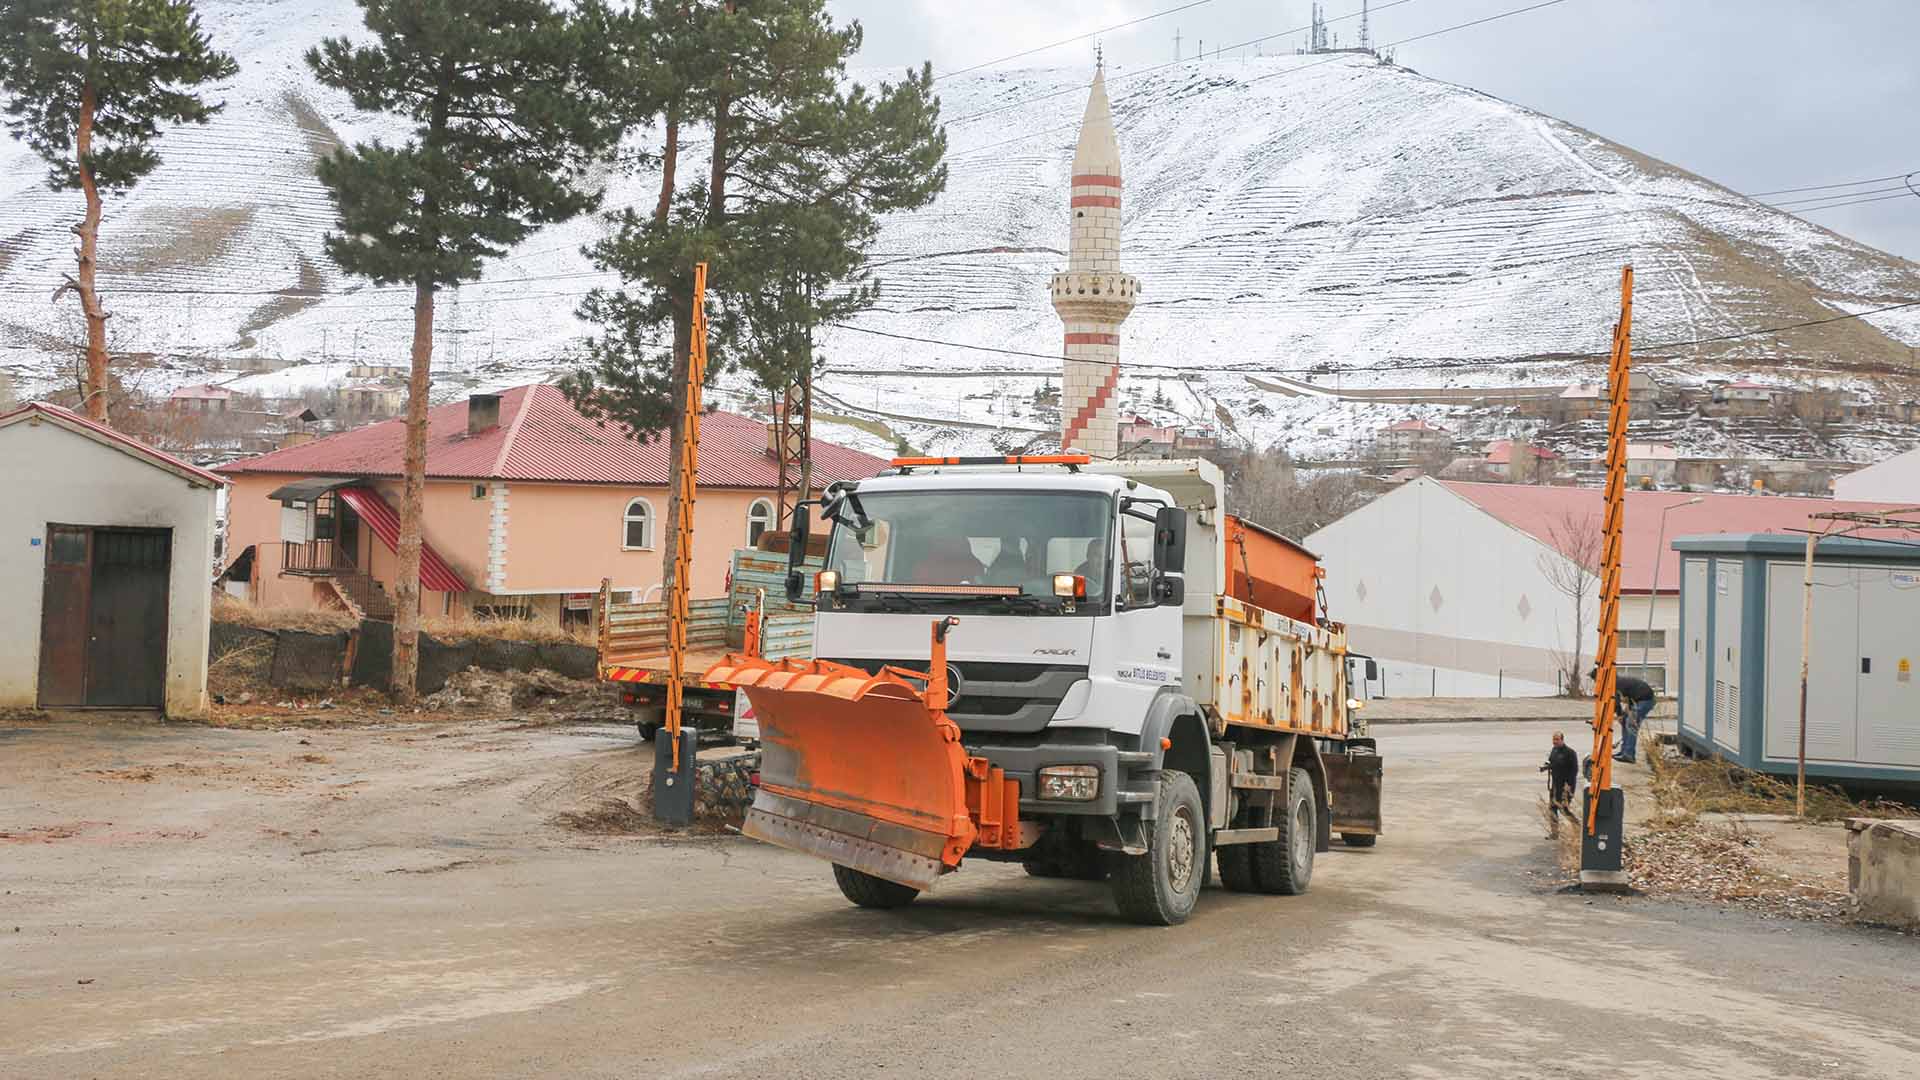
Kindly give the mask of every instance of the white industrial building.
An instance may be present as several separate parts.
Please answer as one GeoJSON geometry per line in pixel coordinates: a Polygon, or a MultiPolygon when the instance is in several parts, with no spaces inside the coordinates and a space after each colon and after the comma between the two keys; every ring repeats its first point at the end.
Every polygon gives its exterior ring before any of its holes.
{"type": "Polygon", "coordinates": [[[1836,498],[1850,500],[1863,500],[1904,504],[1908,506],[1920,505],[1920,447],[1834,480],[1836,498]]]}
{"type": "MultiPolygon", "coordinates": [[[[1380,677],[1367,690],[1385,696],[1546,696],[1560,693],[1578,647],[1580,673],[1591,667],[1598,617],[1598,577],[1588,575],[1577,636],[1571,574],[1561,549],[1589,550],[1596,566],[1604,499],[1599,489],[1442,481],[1422,477],[1408,483],[1311,535],[1304,543],[1323,560],[1328,617],[1347,623],[1351,649],[1379,660],[1380,677]]],[[[1659,690],[1677,686],[1676,657],[1667,646],[1679,639],[1678,558],[1670,542],[1683,535],[1782,532],[1806,527],[1809,513],[1838,509],[1884,509],[1883,504],[1754,495],[1692,495],[1682,492],[1628,491],[1625,527],[1619,662],[1623,673],[1641,675],[1659,690]]]]}
{"type": "Polygon", "coordinates": [[[205,715],[216,497],[227,481],[60,407],[34,403],[0,416],[0,496],[8,507],[5,543],[0,543],[0,607],[12,614],[0,623],[0,708],[102,708],[159,710],[176,719],[205,715]]]}

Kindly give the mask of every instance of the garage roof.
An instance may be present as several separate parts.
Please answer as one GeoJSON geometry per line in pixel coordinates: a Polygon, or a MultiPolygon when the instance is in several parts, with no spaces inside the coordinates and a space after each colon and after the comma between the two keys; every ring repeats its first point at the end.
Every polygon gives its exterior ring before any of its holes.
{"type": "Polygon", "coordinates": [[[191,485],[219,487],[231,483],[228,478],[186,462],[60,406],[42,402],[33,402],[0,416],[0,429],[22,422],[48,422],[181,477],[191,485]]]}

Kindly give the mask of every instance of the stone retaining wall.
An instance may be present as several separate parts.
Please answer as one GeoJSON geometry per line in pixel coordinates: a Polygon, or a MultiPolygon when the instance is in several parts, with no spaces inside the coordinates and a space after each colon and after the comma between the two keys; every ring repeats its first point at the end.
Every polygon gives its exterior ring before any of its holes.
{"type": "MultiPolygon", "coordinates": [[[[385,687],[391,678],[392,624],[368,619],[356,631],[327,634],[292,630],[265,630],[237,624],[213,623],[209,661],[216,661],[237,650],[262,647],[271,642],[270,684],[288,690],[322,691],[340,686],[344,674],[352,685],[385,687]]],[[[485,639],[445,642],[423,633],[419,636],[420,656],[415,686],[422,695],[442,690],[449,676],[472,666],[496,672],[546,670],[574,679],[594,679],[598,654],[591,646],[568,643],[533,643],[485,639]]]]}

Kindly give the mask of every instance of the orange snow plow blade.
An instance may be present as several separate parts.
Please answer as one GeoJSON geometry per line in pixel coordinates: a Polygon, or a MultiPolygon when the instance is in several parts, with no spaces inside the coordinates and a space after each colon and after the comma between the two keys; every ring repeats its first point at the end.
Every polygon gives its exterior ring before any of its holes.
{"type": "Polygon", "coordinates": [[[908,679],[925,680],[925,674],[888,667],[877,674],[826,661],[771,661],[731,655],[706,673],[705,680],[741,688],[753,705],[762,741],[761,786],[742,829],[746,835],[922,890],[958,863],[973,846],[1019,847],[1018,784],[983,759],[967,757],[957,728],[944,713],[945,679],[923,691],[908,679]]]}

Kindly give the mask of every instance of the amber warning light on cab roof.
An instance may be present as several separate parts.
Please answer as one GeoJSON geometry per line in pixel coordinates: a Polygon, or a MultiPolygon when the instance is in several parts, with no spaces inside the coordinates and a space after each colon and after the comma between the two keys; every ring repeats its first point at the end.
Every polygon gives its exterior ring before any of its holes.
{"type": "Polygon", "coordinates": [[[964,466],[993,465],[1063,465],[1073,469],[1090,463],[1091,457],[1083,454],[1056,454],[1052,455],[1039,455],[920,457],[897,457],[889,463],[894,467],[904,469],[919,467],[951,465],[964,466]]]}

